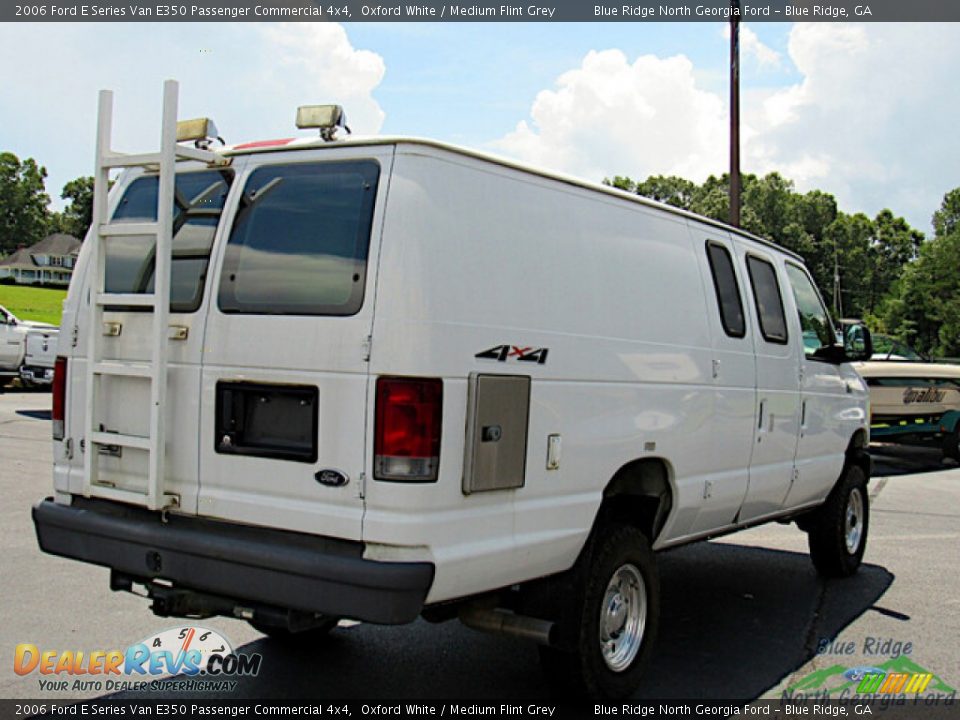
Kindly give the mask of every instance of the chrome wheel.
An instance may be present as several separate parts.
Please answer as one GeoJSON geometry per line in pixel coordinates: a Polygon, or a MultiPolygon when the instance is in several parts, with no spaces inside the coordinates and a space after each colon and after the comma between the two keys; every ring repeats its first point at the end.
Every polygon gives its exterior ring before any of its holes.
{"type": "Polygon", "coordinates": [[[635,659],[641,647],[646,623],[647,609],[647,597],[646,586],[639,570],[633,564],[625,564],[614,573],[608,584],[604,594],[600,612],[599,635],[603,659],[609,669],[615,672],[621,672],[627,669],[635,659]]]}
{"type": "Polygon", "coordinates": [[[864,499],[860,488],[853,488],[848,497],[845,511],[844,534],[846,549],[848,553],[853,554],[857,552],[862,538],[864,519],[864,499]]]}

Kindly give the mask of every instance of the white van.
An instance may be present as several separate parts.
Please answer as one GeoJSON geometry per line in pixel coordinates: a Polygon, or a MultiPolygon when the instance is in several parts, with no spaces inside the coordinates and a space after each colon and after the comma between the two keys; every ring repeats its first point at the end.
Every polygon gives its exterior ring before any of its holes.
{"type": "Polygon", "coordinates": [[[870,356],[869,333],[852,327],[849,348],[838,347],[828,314],[800,257],[739,230],[625,193],[437,142],[389,137],[333,139],[339,111],[301,110],[301,124],[320,126],[323,137],[246,143],[213,150],[166,143],[164,153],[199,158],[173,164],[150,156],[125,159],[109,152],[101,128],[100,192],[108,164],[147,164],[122,175],[84,245],[65,306],[54,396],[54,496],[33,509],[43,550],[111,568],[112,589],[144,586],[160,616],[237,616],[278,637],[326,632],[341,618],[387,624],[458,617],[472,627],[536,639],[549,675],[596,697],[625,697],[635,689],[656,635],[659,609],[656,551],[774,520],[793,520],[808,533],[814,565],[827,576],[849,575],[861,564],[868,526],[868,389],[846,362],[870,356]],[[166,285],[163,265],[172,265],[168,306],[152,302],[154,285],[166,285]],[[171,223],[172,251],[153,251],[165,221],[171,223]]]}

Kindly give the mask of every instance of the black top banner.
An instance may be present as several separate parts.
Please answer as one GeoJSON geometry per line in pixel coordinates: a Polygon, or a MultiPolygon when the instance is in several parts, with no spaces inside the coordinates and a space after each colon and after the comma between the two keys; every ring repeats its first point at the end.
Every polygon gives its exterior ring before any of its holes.
{"type": "Polygon", "coordinates": [[[960,3],[949,0],[840,0],[833,1],[785,0],[629,0],[617,2],[610,0],[507,0],[503,4],[480,1],[419,0],[379,2],[375,0],[191,0],[181,3],[150,0],[27,0],[22,3],[0,3],[0,21],[7,22],[100,22],[109,21],[138,22],[294,21],[377,22],[605,22],[725,21],[735,17],[744,22],[844,21],[879,22],[960,21],[960,3]]]}

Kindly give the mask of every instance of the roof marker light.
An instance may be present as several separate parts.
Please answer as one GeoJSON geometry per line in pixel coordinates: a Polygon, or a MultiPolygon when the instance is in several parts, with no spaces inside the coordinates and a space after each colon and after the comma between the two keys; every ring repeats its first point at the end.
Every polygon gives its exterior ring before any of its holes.
{"type": "Polygon", "coordinates": [[[212,119],[204,117],[186,120],[177,121],[177,143],[183,142],[194,141],[196,147],[205,149],[209,146],[213,139],[218,139],[223,145],[224,141],[219,136],[215,125],[212,119]]]}
{"type": "Polygon", "coordinates": [[[350,127],[346,125],[345,115],[342,107],[338,105],[309,105],[297,107],[296,126],[301,129],[314,128],[319,129],[321,137],[326,141],[332,141],[338,129],[343,128],[347,133],[351,133],[350,127]]]}

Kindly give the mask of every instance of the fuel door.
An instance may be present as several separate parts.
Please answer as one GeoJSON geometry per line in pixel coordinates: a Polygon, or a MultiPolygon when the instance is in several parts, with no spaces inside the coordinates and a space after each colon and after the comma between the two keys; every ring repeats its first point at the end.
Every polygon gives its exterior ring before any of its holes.
{"type": "Polygon", "coordinates": [[[466,440],[463,485],[463,494],[524,487],[530,396],[530,377],[472,373],[469,377],[466,440]]]}

